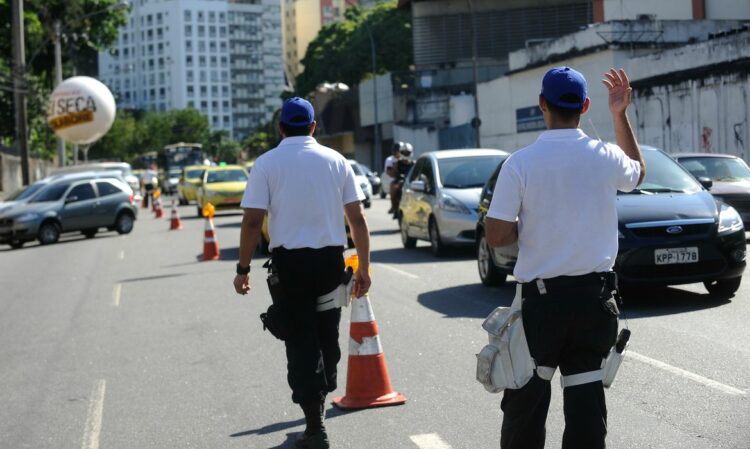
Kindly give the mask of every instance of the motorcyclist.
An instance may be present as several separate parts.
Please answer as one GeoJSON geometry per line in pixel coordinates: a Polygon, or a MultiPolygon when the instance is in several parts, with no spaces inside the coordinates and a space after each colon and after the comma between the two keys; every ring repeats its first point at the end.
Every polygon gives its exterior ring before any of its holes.
{"type": "Polygon", "coordinates": [[[414,164],[414,162],[411,158],[413,154],[413,147],[411,143],[405,142],[399,142],[401,144],[399,151],[401,157],[396,160],[393,167],[395,177],[391,185],[391,195],[394,206],[393,219],[398,219],[398,205],[400,201],[403,187],[406,177],[414,164]]]}
{"type": "Polygon", "coordinates": [[[392,154],[385,159],[385,172],[389,178],[389,191],[391,203],[391,207],[387,213],[392,214],[396,212],[398,208],[398,203],[394,196],[394,189],[396,188],[397,174],[395,166],[396,162],[401,158],[400,150],[404,146],[404,142],[399,141],[395,141],[392,147],[392,154]]]}

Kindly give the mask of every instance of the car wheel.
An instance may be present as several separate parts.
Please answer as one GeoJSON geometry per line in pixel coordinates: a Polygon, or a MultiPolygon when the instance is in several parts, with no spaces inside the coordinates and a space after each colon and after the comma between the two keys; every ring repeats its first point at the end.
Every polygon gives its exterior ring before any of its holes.
{"type": "Polygon", "coordinates": [[[83,232],[81,233],[88,239],[94,238],[98,230],[96,229],[89,229],[81,231],[83,232]]]}
{"type": "Polygon", "coordinates": [[[17,240],[9,243],[10,247],[13,249],[19,249],[23,247],[25,242],[21,240],[17,240]]]}
{"type": "Polygon", "coordinates": [[[704,282],[705,287],[711,295],[723,297],[731,296],[739,289],[741,282],[741,276],[736,278],[726,279],[722,279],[704,282]]]}
{"type": "Polygon", "coordinates": [[[445,245],[442,242],[440,236],[438,227],[435,219],[431,217],[429,225],[429,234],[432,254],[438,257],[445,255],[446,249],[445,245]]]}
{"type": "Polygon", "coordinates": [[[133,228],[134,222],[134,218],[132,214],[126,212],[122,212],[117,216],[115,224],[115,230],[120,234],[127,234],[131,232],[133,228]]]}
{"type": "Polygon", "coordinates": [[[188,205],[188,201],[184,198],[180,196],[178,196],[179,205],[184,206],[184,205],[188,205]]]}
{"type": "Polygon", "coordinates": [[[484,235],[482,233],[477,248],[477,259],[479,276],[482,283],[487,286],[498,286],[504,284],[507,278],[507,274],[502,273],[497,267],[494,262],[491,255],[491,249],[486,240],[484,235]]]}
{"type": "Polygon", "coordinates": [[[56,223],[52,221],[47,221],[40,226],[39,230],[38,239],[41,244],[44,245],[56,243],[59,239],[60,233],[60,226],[56,223]]]}
{"type": "Polygon", "coordinates": [[[404,248],[411,249],[416,247],[417,239],[409,236],[407,228],[408,227],[403,218],[403,214],[399,214],[399,225],[402,243],[404,248]]]}

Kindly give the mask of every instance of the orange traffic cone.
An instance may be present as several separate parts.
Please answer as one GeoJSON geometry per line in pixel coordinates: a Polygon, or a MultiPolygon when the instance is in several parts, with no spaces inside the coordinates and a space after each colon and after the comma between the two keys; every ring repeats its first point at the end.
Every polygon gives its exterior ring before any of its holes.
{"type": "Polygon", "coordinates": [[[155,218],[159,219],[164,217],[164,213],[161,204],[161,198],[160,196],[155,198],[154,202],[155,214],[155,218]]]}
{"type": "Polygon", "coordinates": [[[172,200],[172,204],[170,222],[170,226],[169,230],[179,230],[183,229],[178,212],[176,208],[175,202],[176,201],[172,200]]]}
{"type": "Polygon", "coordinates": [[[148,193],[145,193],[142,198],[141,208],[148,209],[148,193]]]}
{"type": "Polygon", "coordinates": [[[215,236],[215,231],[212,219],[211,217],[206,217],[206,222],[204,234],[204,247],[202,261],[216,260],[220,258],[220,250],[217,242],[215,236]]]}
{"type": "Polygon", "coordinates": [[[402,404],[406,402],[406,398],[400,393],[393,391],[378,333],[378,329],[368,295],[352,300],[347,384],[345,397],[336,397],[332,403],[341,409],[358,409],[402,404]]]}

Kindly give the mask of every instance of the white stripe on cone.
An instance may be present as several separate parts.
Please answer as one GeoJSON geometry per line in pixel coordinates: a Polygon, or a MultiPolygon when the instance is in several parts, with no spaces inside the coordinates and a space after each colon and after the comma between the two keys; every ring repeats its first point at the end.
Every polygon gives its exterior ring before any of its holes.
{"type": "Polygon", "coordinates": [[[351,303],[352,310],[351,317],[351,322],[370,322],[375,321],[374,314],[367,294],[363,296],[355,299],[351,303]]]}
{"type": "Polygon", "coordinates": [[[383,349],[378,335],[371,337],[363,337],[363,340],[361,344],[350,338],[349,345],[349,355],[365,356],[368,355],[376,355],[382,353],[383,349]]]}

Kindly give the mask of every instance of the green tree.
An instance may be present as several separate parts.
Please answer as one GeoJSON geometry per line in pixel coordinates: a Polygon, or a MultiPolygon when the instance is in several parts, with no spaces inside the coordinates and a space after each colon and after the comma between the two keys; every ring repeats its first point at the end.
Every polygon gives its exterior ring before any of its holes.
{"type": "Polygon", "coordinates": [[[345,20],[323,27],[317,36],[309,45],[302,63],[305,69],[296,79],[296,93],[303,96],[307,95],[323,82],[343,82],[349,85],[356,85],[372,71],[370,38],[368,30],[372,32],[375,43],[378,74],[406,70],[413,64],[411,18],[409,12],[396,8],[396,1],[379,3],[369,11],[365,11],[358,7],[349,8],[346,13],[345,20]]]}
{"type": "Polygon", "coordinates": [[[241,155],[242,148],[238,142],[230,137],[229,131],[223,130],[217,130],[212,132],[204,148],[211,156],[223,162],[236,163],[241,155]]]}
{"type": "Polygon", "coordinates": [[[242,147],[246,154],[247,160],[253,160],[267,151],[277,146],[280,140],[280,136],[276,128],[275,121],[272,121],[267,123],[259,125],[242,143],[242,147]]]}
{"type": "MultiPolygon", "coordinates": [[[[63,43],[64,78],[74,73],[91,74],[90,62],[96,56],[96,52],[107,48],[117,39],[118,27],[125,24],[126,10],[113,8],[121,0],[24,0],[24,18],[27,70],[24,76],[24,87],[28,92],[29,111],[30,151],[38,156],[50,156],[54,151],[54,145],[47,145],[47,141],[53,141],[53,136],[46,127],[46,102],[53,85],[54,51],[53,44],[54,22],[59,19],[64,36],[63,43]]],[[[13,138],[15,131],[12,84],[13,78],[11,70],[12,58],[12,13],[10,0],[0,0],[0,139],[13,138]]]]}

